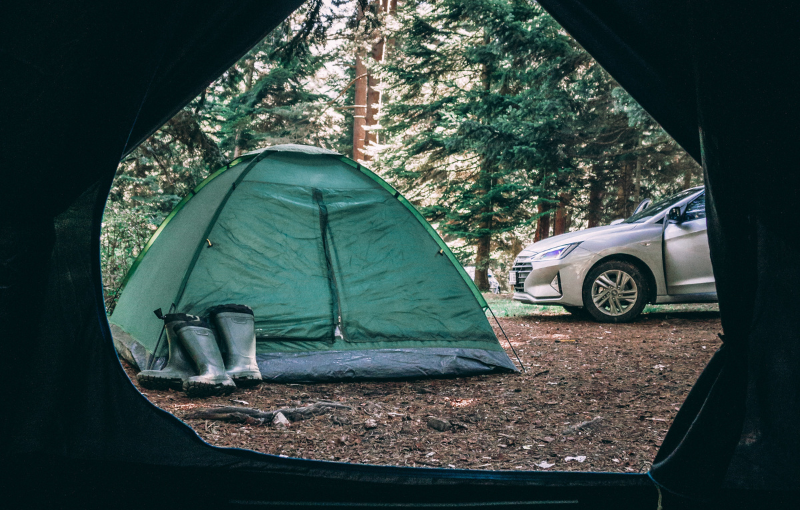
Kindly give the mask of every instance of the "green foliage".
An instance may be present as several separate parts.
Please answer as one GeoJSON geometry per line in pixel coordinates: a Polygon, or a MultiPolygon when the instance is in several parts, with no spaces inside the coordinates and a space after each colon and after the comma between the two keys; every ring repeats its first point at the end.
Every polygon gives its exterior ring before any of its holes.
{"type": "Polygon", "coordinates": [[[490,265],[502,283],[513,258],[558,208],[569,231],[631,215],[638,199],[653,197],[702,183],[698,166],[608,74],[535,2],[528,0],[406,0],[395,15],[385,13],[374,0],[310,0],[134,151],[121,165],[108,202],[103,231],[103,270],[110,308],[121,279],[151,234],[179,200],[213,171],[247,151],[279,143],[306,143],[352,154],[355,54],[367,55],[378,37],[386,41],[386,59],[381,63],[365,58],[370,74],[380,80],[383,96],[378,131],[381,144],[368,148],[373,168],[403,192],[435,226],[463,263],[478,266],[477,280],[490,265]]]}
{"type": "Polygon", "coordinates": [[[552,214],[562,202],[574,228],[630,215],[635,205],[634,180],[637,167],[641,198],[671,191],[697,181],[697,166],[597,63],[536,3],[525,0],[444,0],[434,3],[423,0],[405,1],[390,35],[395,41],[395,49],[381,71],[388,95],[381,121],[385,141],[377,159],[380,173],[405,192],[448,240],[457,242],[456,252],[464,262],[501,269],[520,248],[520,240],[529,240],[539,217],[552,214]],[[480,246],[489,238],[494,259],[482,257],[480,246]]]}

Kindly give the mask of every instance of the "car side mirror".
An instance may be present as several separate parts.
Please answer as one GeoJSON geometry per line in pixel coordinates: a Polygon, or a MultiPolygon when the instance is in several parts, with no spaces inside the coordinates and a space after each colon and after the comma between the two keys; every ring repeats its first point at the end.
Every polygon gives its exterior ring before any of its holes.
{"type": "Polygon", "coordinates": [[[674,207],[669,210],[667,217],[669,221],[674,221],[677,223],[681,223],[683,220],[683,216],[680,207],[674,207]]]}

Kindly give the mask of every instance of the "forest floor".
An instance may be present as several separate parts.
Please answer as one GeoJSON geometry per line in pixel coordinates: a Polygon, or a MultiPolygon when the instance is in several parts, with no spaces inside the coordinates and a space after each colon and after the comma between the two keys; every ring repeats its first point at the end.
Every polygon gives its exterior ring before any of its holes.
{"type": "MultiPolygon", "coordinates": [[[[378,381],[314,384],[264,384],[223,397],[192,399],[177,391],[140,390],[156,405],[187,422],[205,441],[218,446],[244,448],[276,455],[366,464],[500,470],[560,470],[642,472],[647,471],[682,401],[720,343],[716,333],[722,332],[716,305],[674,307],[651,307],[634,324],[601,324],[548,309],[529,308],[531,314],[498,318],[528,372],[447,379],[400,381],[378,381]],[[312,404],[318,401],[332,401],[350,407],[292,423],[287,427],[191,419],[184,417],[198,409],[237,405],[266,411],[312,404]]],[[[517,361],[496,325],[495,329],[515,365],[517,361]]],[[[489,302],[501,306],[502,295],[489,302]]],[[[125,367],[135,384],[134,370],[125,367]]]]}

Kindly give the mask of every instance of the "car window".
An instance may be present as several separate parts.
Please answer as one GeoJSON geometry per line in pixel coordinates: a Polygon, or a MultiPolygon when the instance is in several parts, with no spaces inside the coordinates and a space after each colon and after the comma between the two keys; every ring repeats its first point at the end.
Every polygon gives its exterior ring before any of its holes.
{"type": "Polygon", "coordinates": [[[705,194],[703,193],[698,197],[691,202],[687,207],[685,213],[685,221],[687,221],[705,218],[706,217],[705,204],[705,194]]]}
{"type": "Polygon", "coordinates": [[[670,208],[674,203],[690,196],[698,191],[696,188],[683,191],[659,200],[655,202],[645,209],[625,220],[625,223],[639,223],[644,222],[656,215],[670,208]]]}

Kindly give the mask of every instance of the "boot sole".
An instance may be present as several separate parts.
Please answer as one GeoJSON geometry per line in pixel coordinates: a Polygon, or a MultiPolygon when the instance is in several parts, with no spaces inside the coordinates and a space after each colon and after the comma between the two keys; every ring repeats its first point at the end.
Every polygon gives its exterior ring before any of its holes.
{"type": "Polygon", "coordinates": [[[237,377],[231,376],[233,380],[237,387],[244,388],[248,388],[253,387],[259,385],[262,381],[261,377],[253,377],[255,376],[247,377],[237,377]]]}
{"type": "Polygon", "coordinates": [[[236,388],[235,384],[227,384],[221,383],[215,384],[211,383],[191,382],[188,381],[183,383],[182,388],[189,398],[227,395],[233,392],[236,388]]]}
{"type": "Polygon", "coordinates": [[[139,374],[136,379],[143,388],[158,390],[175,389],[181,390],[184,380],[180,378],[170,378],[153,375],[147,375],[139,374]]]}

